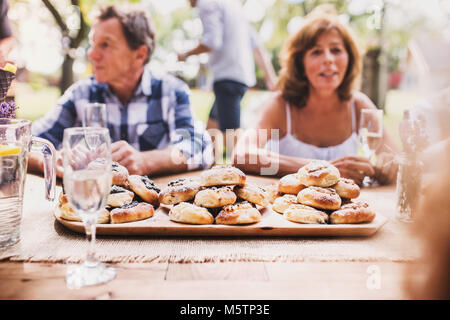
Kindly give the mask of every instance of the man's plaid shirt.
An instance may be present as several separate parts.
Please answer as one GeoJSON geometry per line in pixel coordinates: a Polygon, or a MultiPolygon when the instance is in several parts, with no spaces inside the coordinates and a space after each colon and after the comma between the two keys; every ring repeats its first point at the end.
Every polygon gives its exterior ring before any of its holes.
{"type": "Polygon", "coordinates": [[[126,105],[122,105],[106,83],[99,83],[92,78],[81,80],[72,85],[58,101],[56,106],[43,117],[33,122],[32,129],[33,135],[46,139],[52,142],[57,149],[62,147],[63,132],[65,128],[82,126],[83,107],[86,103],[93,102],[106,103],[107,117],[107,126],[110,132],[112,142],[124,140],[138,150],[143,151],[155,149],[162,149],[172,146],[181,151],[186,157],[189,170],[210,168],[214,160],[211,139],[201,123],[193,117],[190,106],[188,86],[180,80],[167,74],[157,77],[146,67],[139,85],[135,93],[126,105]]]}

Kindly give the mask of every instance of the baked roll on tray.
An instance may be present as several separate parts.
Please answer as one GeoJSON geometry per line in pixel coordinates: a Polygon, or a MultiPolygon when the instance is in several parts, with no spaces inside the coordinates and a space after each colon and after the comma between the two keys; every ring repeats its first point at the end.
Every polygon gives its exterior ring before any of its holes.
{"type": "Polygon", "coordinates": [[[110,213],[111,224],[115,224],[120,223],[137,221],[149,218],[154,215],[154,209],[152,205],[148,203],[134,201],[130,203],[117,208],[112,209],[110,213]]]}
{"type": "Polygon", "coordinates": [[[307,164],[302,167],[298,170],[297,176],[301,184],[306,186],[329,187],[337,183],[340,177],[340,173],[338,169],[333,165],[327,161],[321,160],[312,160],[307,164]]]}
{"type": "Polygon", "coordinates": [[[247,201],[243,201],[230,205],[225,206],[218,214],[215,219],[215,223],[218,224],[231,225],[250,224],[259,222],[261,219],[261,214],[257,208],[253,205],[247,201]]]}
{"type": "Polygon", "coordinates": [[[160,203],[167,205],[172,205],[180,203],[189,201],[193,199],[200,189],[200,183],[193,179],[189,178],[182,178],[168,183],[167,187],[163,188],[159,194],[159,199],[160,203]]]}
{"type": "Polygon", "coordinates": [[[156,186],[154,182],[146,176],[134,175],[130,175],[128,178],[129,188],[138,196],[144,201],[154,206],[154,208],[159,208],[159,195],[160,189],[156,186]]]}
{"type": "Polygon", "coordinates": [[[203,171],[200,176],[201,180],[201,185],[204,187],[218,186],[237,185],[244,185],[246,181],[246,175],[239,169],[235,167],[228,165],[217,165],[208,170],[203,171]]]}
{"type": "Polygon", "coordinates": [[[278,184],[278,194],[272,204],[272,210],[281,214],[289,221],[304,223],[354,224],[359,223],[369,223],[374,220],[376,214],[367,203],[359,201],[355,202],[353,200],[359,197],[360,193],[360,187],[351,179],[340,177],[339,169],[327,161],[319,160],[312,160],[306,165],[300,168],[296,174],[289,174],[279,179],[278,184]]]}
{"type": "Polygon", "coordinates": [[[175,205],[171,208],[169,212],[169,216],[170,220],[177,222],[191,224],[211,224],[214,222],[214,218],[212,214],[206,208],[200,207],[194,204],[186,202],[182,202],[175,205]]]}

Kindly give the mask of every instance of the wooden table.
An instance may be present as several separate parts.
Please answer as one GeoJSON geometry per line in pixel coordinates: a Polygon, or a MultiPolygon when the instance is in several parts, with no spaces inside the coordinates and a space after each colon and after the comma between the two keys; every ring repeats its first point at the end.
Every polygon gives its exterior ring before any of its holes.
{"type": "MultiPolygon", "coordinates": [[[[173,263],[160,263],[156,264],[134,263],[116,264],[117,276],[112,282],[103,285],[74,290],[66,288],[64,278],[67,266],[60,263],[32,263],[12,262],[7,260],[0,262],[0,299],[177,299],[190,299],[197,300],[222,299],[226,300],[257,299],[277,300],[282,299],[403,299],[408,298],[403,289],[404,271],[408,263],[388,262],[314,262],[288,263],[274,262],[228,262],[183,264],[173,263]]],[[[387,187],[366,189],[362,192],[373,193],[374,199],[380,190],[385,194],[383,201],[390,204],[390,215],[395,215],[395,188],[387,187]],[[386,199],[386,190],[389,190],[390,199],[386,199]]],[[[163,185],[172,180],[181,176],[198,175],[198,172],[191,172],[183,175],[155,178],[157,185],[163,185]]],[[[273,182],[274,178],[254,177],[263,185],[273,182]]]]}

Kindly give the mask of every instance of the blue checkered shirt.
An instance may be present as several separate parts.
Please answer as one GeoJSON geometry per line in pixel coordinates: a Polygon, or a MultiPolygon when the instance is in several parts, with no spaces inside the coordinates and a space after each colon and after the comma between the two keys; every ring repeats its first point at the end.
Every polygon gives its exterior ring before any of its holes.
{"type": "Polygon", "coordinates": [[[50,140],[58,150],[62,146],[63,132],[65,128],[81,126],[84,105],[89,102],[98,102],[107,104],[107,123],[112,142],[124,140],[136,149],[142,151],[157,149],[162,149],[172,146],[180,150],[186,157],[189,170],[210,168],[214,160],[211,140],[202,123],[192,117],[189,98],[189,88],[184,82],[167,74],[155,77],[146,66],[137,90],[127,104],[123,105],[110,89],[106,83],[99,83],[92,78],[80,80],[71,86],[58,101],[56,106],[43,117],[33,122],[32,129],[33,135],[50,140]]]}

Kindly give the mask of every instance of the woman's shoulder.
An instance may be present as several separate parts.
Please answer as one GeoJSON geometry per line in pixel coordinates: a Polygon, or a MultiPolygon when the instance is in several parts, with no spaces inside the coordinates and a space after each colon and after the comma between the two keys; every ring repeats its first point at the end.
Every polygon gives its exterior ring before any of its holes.
{"type": "Polygon", "coordinates": [[[259,117],[258,126],[259,128],[270,129],[283,129],[286,125],[286,102],[283,98],[281,92],[270,92],[267,96],[263,101],[260,107],[261,112],[259,117]]]}
{"type": "Polygon", "coordinates": [[[371,109],[376,109],[375,105],[372,101],[365,93],[358,91],[354,91],[352,94],[352,99],[358,112],[362,109],[366,108],[371,109]]]}

